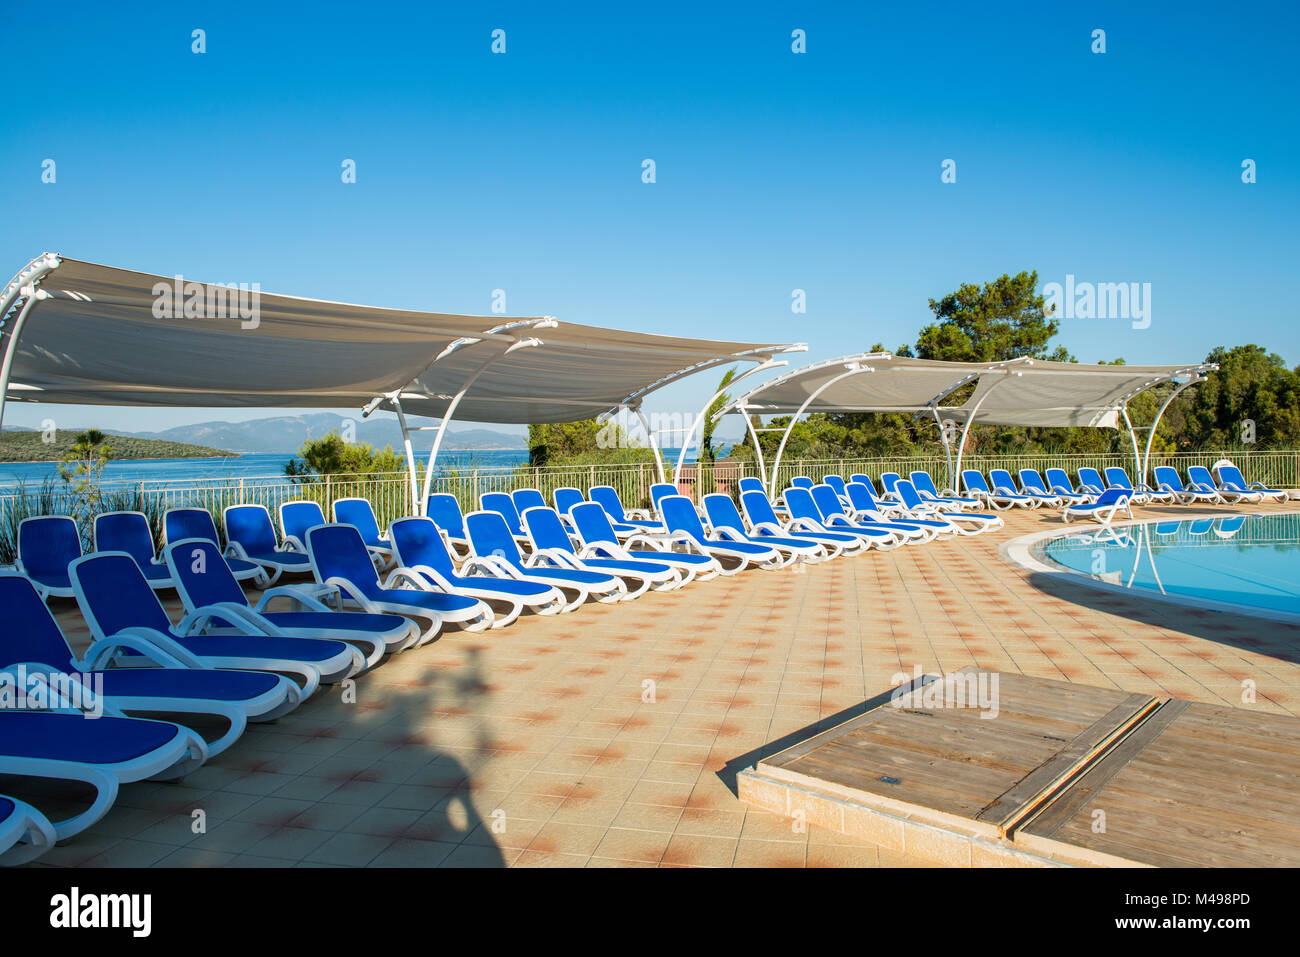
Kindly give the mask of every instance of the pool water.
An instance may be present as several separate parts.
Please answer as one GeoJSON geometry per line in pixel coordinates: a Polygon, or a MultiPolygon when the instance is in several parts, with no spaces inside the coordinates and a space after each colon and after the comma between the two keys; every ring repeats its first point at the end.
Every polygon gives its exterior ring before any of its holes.
{"type": "Polygon", "coordinates": [[[1194,602],[1220,602],[1266,612],[1300,616],[1300,513],[1295,514],[1245,515],[1223,518],[1150,522],[1106,530],[1077,531],[1053,539],[1040,546],[1042,557],[1073,572],[1116,585],[1182,598],[1194,602]]]}

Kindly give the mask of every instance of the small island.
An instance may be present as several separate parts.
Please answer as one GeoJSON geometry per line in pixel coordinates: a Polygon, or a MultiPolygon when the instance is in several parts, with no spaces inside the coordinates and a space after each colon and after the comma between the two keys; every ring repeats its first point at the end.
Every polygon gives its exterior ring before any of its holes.
{"type": "MultiPolygon", "coordinates": [[[[57,431],[54,442],[44,442],[44,433],[36,430],[7,430],[0,434],[0,462],[12,463],[29,462],[59,462],[68,458],[83,433],[74,429],[57,431]]],[[[215,448],[163,440],[147,439],[109,434],[103,441],[111,450],[110,456],[113,461],[154,459],[217,458],[237,457],[238,453],[215,448]]]]}

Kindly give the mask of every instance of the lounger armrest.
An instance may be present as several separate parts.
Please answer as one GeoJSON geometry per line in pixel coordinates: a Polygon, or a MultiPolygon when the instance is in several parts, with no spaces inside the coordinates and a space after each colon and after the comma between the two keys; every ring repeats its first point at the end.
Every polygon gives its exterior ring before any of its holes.
{"type": "Polygon", "coordinates": [[[164,667],[198,670],[207,670],[209,666],[169,635],[147,628],[128,628],[92,643],[80,660],[74,662],[79,671],[91,671],[106,670],[114,657],[122,650],[131,650],[164,667]]]}
{"type": "Polygon", "coordinates": [[[417,590],[428,590],[428,582],[417,570],[406,566],[397,566],[389,571],[388,576],[382,581],[382,587],[386,589],[400,587],[397,583],[402,582],[408,582],[417,590]]]}
{"type": "Polygon", "coordinates": [[[629,561],[633,560],[629,553],[619,546],[608,543],[597,542],[592,544],[586,545],[579,551],[578,556],[580,560],[591,558],[606,558],[616,560],[629,561]]]}
{"type": "Polygon", "coordinates": [[[307,550],[301,540],[292,535],[285,535],[282,546],[285,550],[290,551],[298,552],[306,554],[307,550]]]}
{"type": "Polygon", "coordinates": [[[536,568],[555,567],[565,569],[578,569],[580,565],[575,556],[560,549],[539,549],[523,560],[525,568],[536,568]]]}
{"type": "Polygon", "coordinates": [[[222,602],[197,608],[184,617],[176,626],[178,631],[186,635],[198,633],[214,618],[220,618],[237,630],[248,635],[261,635],[273,637],[287,637],[284,633],[273,625],[258,612],[246,606],[230,602],[222,602]]]}
{"type": "Polygon", "coordinates": [[[321,596],[330,597],[336,596],[338,591],[334,586],[310,584],[295,584],[275,587],[267,590],[262,593],[255,607],[255,612],[264,612],[270,601],[281,597],[288,598],[300,607],[318,611],[329,611],[333,610],[326,602],[321,600],[321,596]]]}
{"type": "Polygon", "coordinates": [[[337,589],[341,599],[345,597],[352,600],[361,607],[365,613],[383,613],[376,609],[368,597],[357,588],[354,583],[340,576],[332,576],[326,580],[324,584],[329,585],[337,589]]]}
{"type": "Polygon", "coordinates": [[[484,574],[490,577],[509,579],[517,579],[521,577],[513,567],[502,558],[495,556],[470,556],[462,565],[458,572],[462,577],[477,574],[484,574]]]}

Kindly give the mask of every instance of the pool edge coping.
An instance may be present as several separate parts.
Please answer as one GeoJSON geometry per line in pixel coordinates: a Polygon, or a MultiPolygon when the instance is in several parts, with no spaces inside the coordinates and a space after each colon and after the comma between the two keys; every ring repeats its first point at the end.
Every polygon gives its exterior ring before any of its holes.
{"type": "MultiPolygon", "coordinates": [[[[1239,615],[1284,624],[1300,626],[1300,614],[1213,600],[1196,600],[1151,589],[1136,589],[1103,581],[1095,577],[1056,565],[1049,565],[1033,555],[1031,548],[1042,541],[1079,531],[1126,528],[1152,523],[1161,519],[1139,518],[1102,525],[1078,525],[1071,529],[1064,523],[1057,529],[1043,530],[1016,537],[1000,544],[998,548],[999,556],[1010,564],[1033,573],[1060,576],[1096,590],[1118,596],[1146,598],[1187,609],[1239,615]]],[[[1199,511],[1180,516],[1179,521],[1222,518],[1224,514],[1199,511]]],[[[1259,513],[1255,512],[1239,513],[1245,516],[1257,515],[1300,514],[1296,511],[1259,513]]]]}

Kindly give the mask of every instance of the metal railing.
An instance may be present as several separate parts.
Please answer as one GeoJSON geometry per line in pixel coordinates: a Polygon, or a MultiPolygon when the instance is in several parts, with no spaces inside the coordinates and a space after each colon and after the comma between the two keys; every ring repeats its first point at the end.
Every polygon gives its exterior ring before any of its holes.
{"type": "MultiPolygon", "coordinates": [[[[73,514],[82,524],[87,546],[94,514],[123,508],[144,511],[160,535],[161,517],[169,507],[204,507],[218,519],[226,505],[245,503],[264,504],[277,519],[280,504],[297,498],[320,502],[328,517],[330,504],[340,498],[359,497],[371,501],[381,525],[416,512],[406,474],[399,472],[353,479],[328,476],[298,484],[283,476],[102,482],[91,496],[76,496],[57,483],[53,486],[0,489],[0,561],[8,561],[19,518],[32,514],[73,514]]],[[[435,478],[434,491],[454,494],[464,510],[476,509],[482,493],[533,487],[549,500],[557,487],[574,487],[585,493],[594,485],[613,485],[627,508],[648,507],[651,487],[657,480],[656,468],[648,463],[538,467],[514,466],[451,468],[435,478]]],[[[1259,481],[1276,488],[1300,488],[1300,451],[1245,451],[1235,450],[1153,455],[1151,465],[1172,465],[1185,475],[1188,465],[1210,465],[1226,457],[1239,466],[1248,482],[1259,481]]],[[[941,488],[948,484],[948,465],[942,456],[899,456],[828,459],[788,459],[781,464],[778,489],[800,474],[819,480],[829,473],[846,477],[858,471],[876,478],[883,472],[927,471],[941,488]]],[[[962,465],[980,470],[1061,467],[1073,476],[1079,467],[1121,466],[1133,473],[1132,455],[1035,453],[1022,455],[970,455],[962,465]]],[[[683,470],[678,490],[698,501],[705,493],[733,491],[739,478],[759,474],[754,462],[728,459],[713,464],[689,463],[683,470]]]]}

